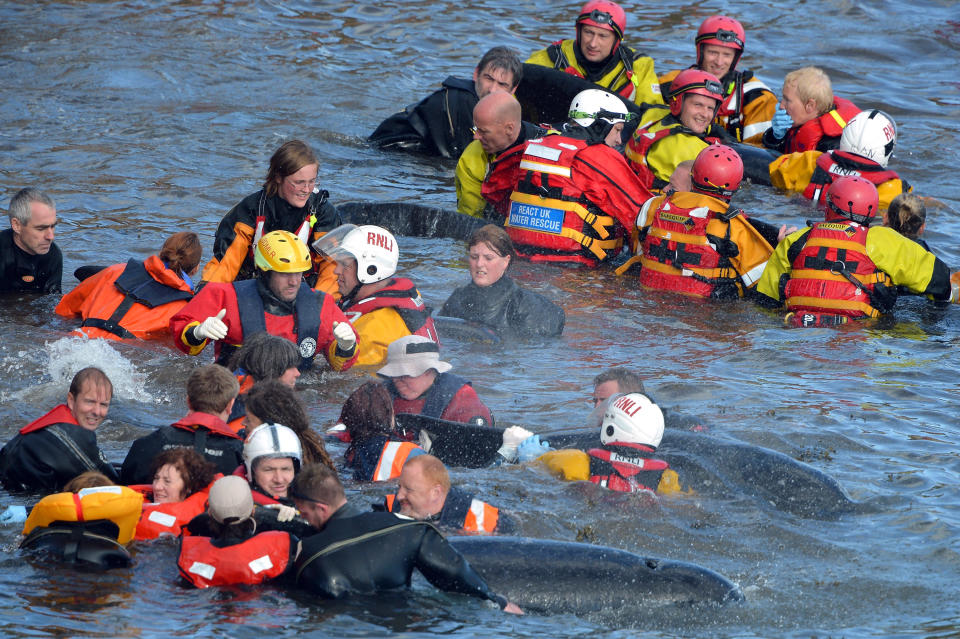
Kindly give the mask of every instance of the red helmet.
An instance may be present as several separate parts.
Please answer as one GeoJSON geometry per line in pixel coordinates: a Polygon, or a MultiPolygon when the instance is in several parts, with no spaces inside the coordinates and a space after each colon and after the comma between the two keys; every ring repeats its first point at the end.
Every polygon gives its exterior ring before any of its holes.
{"type": "Polygon", "coordinates": [[[671,84],[669,92],[669,101],[670,111],[675,117],[681,114],[683,100],[681,96],[686,93],[691,93],[706,96],[715,99],[718,107],[724,98],[721,83],[713,74],[697,69],[686,69],[678,74],[671,84]]]}
{"type": "Polygon", "coordinates": [[[608,0],[590,0],[582,8],[576,22],[576,27],[578,38],[580,27],[585,25],[611,31],[615,34],[618,41],[622,40],[626,25],[626,15],[623,9],[617,4],[608,0]]]}
{"type": "Polygon", "coordinates": [[[723,145],[711,145],[704,149],[698,154],[691,170],[691,181],[694,190],[709,195],[728,201],[739,187],[744,173],[743,163],[739,154],[730,147],[723,145]]]}
{"type": "Polygon", "coordinates": [[[740,22],[727,16],[718,15],[709,17],[701,24],[696,37],[697,66],[702,65],[702,45],[712,45],[734,49],[735,53],[730,69],[734,70],[741,56],[745,46],[745,32],[740,22]]]}
{"type": "Polygon", "coordinates": [[[879,197],[876,187],[868,180],[860,176],[849,175],[838,178],[831,184],[826,195],[827,207],[825,219],[829,221],[834,220],[850,220],[868,227],[872,221],[877,218],[879,207],[879,197]]]}

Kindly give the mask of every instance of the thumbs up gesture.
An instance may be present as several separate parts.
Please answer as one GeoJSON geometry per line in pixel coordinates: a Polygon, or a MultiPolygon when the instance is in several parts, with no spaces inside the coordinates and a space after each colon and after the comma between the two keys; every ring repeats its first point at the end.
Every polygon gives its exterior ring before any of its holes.
{"type": "Polygon", "coordinates": [[[210,340],[218,340],[222,339],[227,335],[228,327],[222,320],[226,313],[226,309],[221,309],[217,315],[208,317],[201,323],[194,328],[194,336],[199,340],[209,339],[210,340]]]}

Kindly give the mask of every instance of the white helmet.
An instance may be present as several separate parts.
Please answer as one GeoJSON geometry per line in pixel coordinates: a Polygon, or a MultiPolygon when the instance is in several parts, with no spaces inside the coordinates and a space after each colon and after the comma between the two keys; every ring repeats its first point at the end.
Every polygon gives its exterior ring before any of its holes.
{"type": "Polygon", "coordinates": [[[608,402],[601,426],[601,441],[604,445],[619,442],[645,445],[655,449],[659,446],[664,432],[664,418],[661,409],[646,396],[640,393],[630,393],[615,396],[608,402]]]}
{"type": "Polygon", "coordinates": [[[335,259],[351,256],[357,263],[357,279],[362,284],[374,283],[391,277],[396,271],[399,258],[399,250],[394,236],[384,228],[371,225],[358,226],[344,225],[332,230],[313,243],[313,248],[320,254],[335,259]]]}
{"type": "Polygon", "coordinates": [[[853,117],[844,128],[839,145],[840,150],[857,154],[870,159],[885,167],[893,152],[896,141],[896,126],[892,118],[882,111],[874,109],[870,111],[862,111],[853,117]]]}
{"type": "Polygon", "coordinates": [[[280,424],[262,424],[249,433],[243,446],[243,457],[247,472],[248,480],[253,481],[253,467],[256,461],[262,458],[292,458],[294,462],[294,468],[297,473],[302,463],[302,449],[299,437],[292,429],[280,424]]]}
{"type": "Polygon", "coordinates": [[[598,118],[610,124],[624,122],[630,118],[626,107],[621,99],[608,92],[598,89],[587,89],[577,94],[571,102],[568,117],[583,127],[590,127],[598,118]]]}

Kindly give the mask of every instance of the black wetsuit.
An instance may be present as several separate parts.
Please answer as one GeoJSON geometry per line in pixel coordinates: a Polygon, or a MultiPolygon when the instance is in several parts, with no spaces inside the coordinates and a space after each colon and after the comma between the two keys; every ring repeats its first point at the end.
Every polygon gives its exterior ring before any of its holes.
{"type": "Polygon", "coordinates": [[[12,228],[0,232],[0,293],[23,292],[44,294],[61,292],[62,266],[62,254],[56,243],[51,244],[49,251],[42,255],[30,255],[15,245],[12,228]]]}
{"type": "Polygon", "coordinates": [[[113,481],[118,482],[119,478],[112,465],[105,460],[98,446],[95,432],[71,423],[55,423],[38,430],[24,434],[18,434],[0,450],[0,481],[9,490],[31,490],[60,491],[69,480],[86,471],[97,471],[104,474],[113,481]]]}
{"type": "MultiPolygon", "coordinates": [[[[254,511],[254,519],[256,523],[255,532],[274,531],[287,532],[299,538],[315,534],[316,530],[298,515],[286,522],[280,522],[278,518],[279,510],[268,506],[256,505],[254,511]]],[[[191,519],[184,527],[186,534],[205,537],[215,537],[217,532],[215,525],[209,513],[204,512],[191,519]]],[[[243,539],[233,542],[237,543],[243,539]]]]}
{"type": "Polygon", "coordinates": [[[229,476],[242,462],[243,439],[228,437],[201,427],[194,431],[171,426],[163,426],[152,433],[134,441],[122,465],[120,475],[121,482],[126,485],[152,483],[151,468],[154,458],[163,451],[171,448],[184,447],[193,449],[216,466],[216,472],[229,476]]]}
{"type": "Polygon", "coordinates": [[[451,77],[444,80],[440,89],[418,103],[410,105],[383,121],[369,137],[369,141],[384,148],[410,149],[426,154],[457,159],[473,138],[473,110],[478,101],[473,80],[451,77]]]}
{"type": "Polygon", "coordinates": [[[496,329],[524,334],[559,336],[562,332],[565,320],[564,310],[542,295],[523,289],[507,275],[503,275],[498,281],[488,287],[480,287],[472,282],[455,290],[443,305],[438,315],[455,317],[478,322],[496,329]]]}
{"type": "Polygon", "coordinates": [[[383,512],[366,512],[358,514],[351,506],[345,505],[333,514],[319,533],[304,539],[293,573],[296,584],[316,594],[331,598],[340,598],[353,593],[370,593],[409,586],[415,567],[433,585],[442,590],[462,593],[496,602],[503,608],[507,599],[492,592],[486,583],[445,539],[433,525],[383,512]]]}

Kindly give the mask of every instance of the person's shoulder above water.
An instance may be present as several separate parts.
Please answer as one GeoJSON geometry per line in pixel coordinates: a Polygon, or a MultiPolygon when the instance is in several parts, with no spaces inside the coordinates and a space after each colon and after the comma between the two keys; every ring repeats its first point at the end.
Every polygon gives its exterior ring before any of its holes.
{"type": "Polygon", "coordinates": [[[55,230],[58,220],[54,201],[45,193],[35,188],[27,188],[19,191],[12,197],[8,213],[11,228],[0,233],[0,292],[59,293],[61,289],[62,269],[62,254],[54,242],[55,230]]]}

